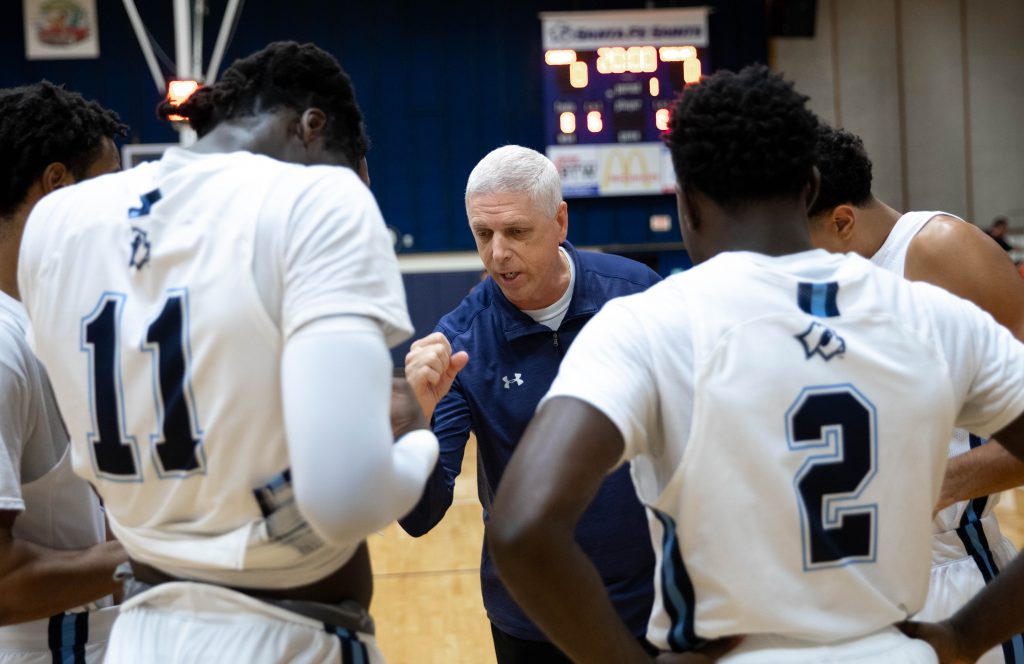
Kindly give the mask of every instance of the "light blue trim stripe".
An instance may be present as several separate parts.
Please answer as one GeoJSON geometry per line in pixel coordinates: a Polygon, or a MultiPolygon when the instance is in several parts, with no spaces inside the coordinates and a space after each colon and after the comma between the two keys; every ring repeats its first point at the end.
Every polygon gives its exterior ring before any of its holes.
{"type": "Polygon", "coordinates": [[[988,552],[979,539],[978,528],[980,524],[976,523],[970,523],[963,529],[970,541],[971,546],[978,555],[978,557],[985,565],[989,575],[994,578],[998,572],[988,552]]]}
{"type": "Polygon", "coordinates": [[[1024,663],[1024,636],[1017,634],[1010,641],[1014,660],[1007,659],[1007,664],[1020,664],[1024,663]]]}
{"type": "Polygon", "coordinates": [[[341,627],[325,624],[326,631],[337,636],[341,643],[341,657],[343,664],[370,664],[368,652],[365,645],[359,640],[358,635],[347,629],[341,627]]]}
{"type": "Polygon", "coordinates": [[[695,648],[699,643],[694,627],[695,600],[692,584],[683,562],[674,520],[670,516],[655,509],[651,509],[663,526],[663,543],[661,565],[661,590],[671,622],[667,640],[673,651],[681,652],[695,648]]]}
{"type": "Polygon", "coordinates": [[[810,306],[812,315],[823,317],[827,317],[826,302],[827,284],[819,283],[812,284],[810,306]]]}

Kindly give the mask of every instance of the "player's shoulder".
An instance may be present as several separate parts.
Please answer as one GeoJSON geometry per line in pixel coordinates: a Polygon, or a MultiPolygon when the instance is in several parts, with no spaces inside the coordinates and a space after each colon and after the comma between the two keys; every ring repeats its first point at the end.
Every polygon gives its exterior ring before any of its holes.
{"type": "Polygon", "coordinates": [[[29,216],[22,238],[20,250],[21,260],[44,260],[57,245],[65,245],[97,225],[116,223],[121,223],[130,207],[141,205],[140,194],[150,191],[155,164],[146,163],[129,170],[96,177],[52,192],[38,201],[29,216]]]}
{"type": "Polygon", "coordinates": [[[271,174],[278,190],[291,190],[297,196],[305,196],[311,193],[317,196],[326,196],[335,200],[355,201],[372,199],[372,195],[366,185],[351,168],[332,165],[306,165],[283,162],[256,154],[263,169],[271,174]]]}
{"type": "Polygon", "coordinates": [[[144,183],[153,181],[156,167],[155,163],[149,162],[128,170],[95,177],[55,191],[42,198],[33,209],[31,216],[35,217],[60,212],[89,212],[85,217],[98,219],[107,210],[114,206],[120,206],[126,196],[138,197],[140,187],[145,187],[144,183]]]}
{"type": "Polygon", "coordinates": [[[966,248],[973,246],[994,244],[989,236],[978,227],[952,214],[941,212],[934,212],[910,242],[908,254],[939,257],[945,260],[954,260],[956,256],[966,248]]]}

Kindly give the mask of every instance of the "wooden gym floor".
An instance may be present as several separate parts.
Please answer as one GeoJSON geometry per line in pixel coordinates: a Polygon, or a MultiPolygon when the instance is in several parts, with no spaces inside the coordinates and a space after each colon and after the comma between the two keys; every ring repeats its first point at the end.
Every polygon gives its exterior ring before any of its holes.
{"type": "MultiPolygon", "coordinates": [[[[467,448],[462,470],[456,484],[454,503],[440,524],[424,537],[412,538],[395,523],[369,541],[375,574],[375,592],[372,609],[376,623],[378,643],[389,664],[491,664],[495,663],[489,626],[480,597],[478,570],[483,527],[476,489],[476,441],[471,439],[467,448]]],[[[1004,494],[997,511],[1004,534],[1020,549],[1024,543],[1024,490],[1018,489],[1004,494]]]]}

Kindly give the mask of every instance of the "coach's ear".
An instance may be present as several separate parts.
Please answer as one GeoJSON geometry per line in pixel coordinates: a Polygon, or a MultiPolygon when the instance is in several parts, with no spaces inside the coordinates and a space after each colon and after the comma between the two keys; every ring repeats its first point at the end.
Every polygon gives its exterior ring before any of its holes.
{"type": "Polygon", "coordinates": [[[75,183],[76,181],[70,170],[62,162],[53,162],[46,167],[40,177],[39,182],[44,196],[59,188],[70,185],[75,183]]]}

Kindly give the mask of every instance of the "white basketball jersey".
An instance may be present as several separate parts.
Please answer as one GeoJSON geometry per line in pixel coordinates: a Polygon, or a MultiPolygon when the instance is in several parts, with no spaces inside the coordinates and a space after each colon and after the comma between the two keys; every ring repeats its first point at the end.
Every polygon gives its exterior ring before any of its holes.
{"type": "MultiPolygon", "coordinates": [[[[960,219],[954,215],[940,211],[913,211],[904,214],[899,218],[883,244],[870,260],[875,264],[900,276],[905,276],[906,257],[911,243],[920,231],[935,217],[940,215],[960,219]]],[[[935,516],[935,532],[944,532],[954,530],[970,521],[976,521],[992,512],[999,499],[999,494],[970,501],[964,501],[948,507],[935,516]]],[[[975,446],[982,444],[984,440],[962,429],[955,429],[949,445],[949,457],[965,453],[975,446]]]]}
{"type": "Polygon", "coordinates": [[[107,505],[112,528],[131,556],[179,576],[239,586],[290,587],[313,582],[344,564],[359,542],[339,547],[322,542],[303,520],[293,500],[281,400],[280,361],[285,338],[307,322],[329,315],[357,315],[375,318],[392,344],[411,332],[396,258],[373,197],[350,169],[292,165],[243,152],[204,156],[173,149],[161,160],[118,174],[95,179],[45,198],[30,219],[22,246],[19,280],[34,330],[37,353],[48,369],[72,436],[75,471],[95,485],[107,505]],[[258,288],[253,271],[275,277],[265,293],[258,288]],[[267,263],[254,266],[254,255],[267,263]]]}
{"type": "Polygon", "coordinates": [[[11,378],[0,382],[13,388],[0,394],[0,501],[0,509],[20,511],[12,530],[13,537],[49,548],[64,550],[84,549],[104,541],[106,530],[102,508],[90,486],[72,473],[68,440],[49,380],[39,360],[33,355],[26,338],[28,322],[22,304],[0,291],[0,367],[11,378]]]}
{"type": "Polygon", "coordinates": [[[1024,347],[976,308],[932,286],[905,282],[858,257],[830,255],[820,250],[776,258],[747,253],[726,253],[637,295],[612,301],[588,325],[570,350],[546,399],[568,395],[587,401],[608,416],[622,433],[638,494],[649,509],[652,538],[657,556],[655,601],[648,636],[659,647],[683,651],[700,639],[739,634],[776,634],[803,640],[830,642],[864,636],[905,618],[922,606],[928,585],[931,513],[944,471],[948,433],[957,421],[986,433],[1010,423],[1024,408],[1024,397],[1010,378],[1024,373],[1024,347]]]}

